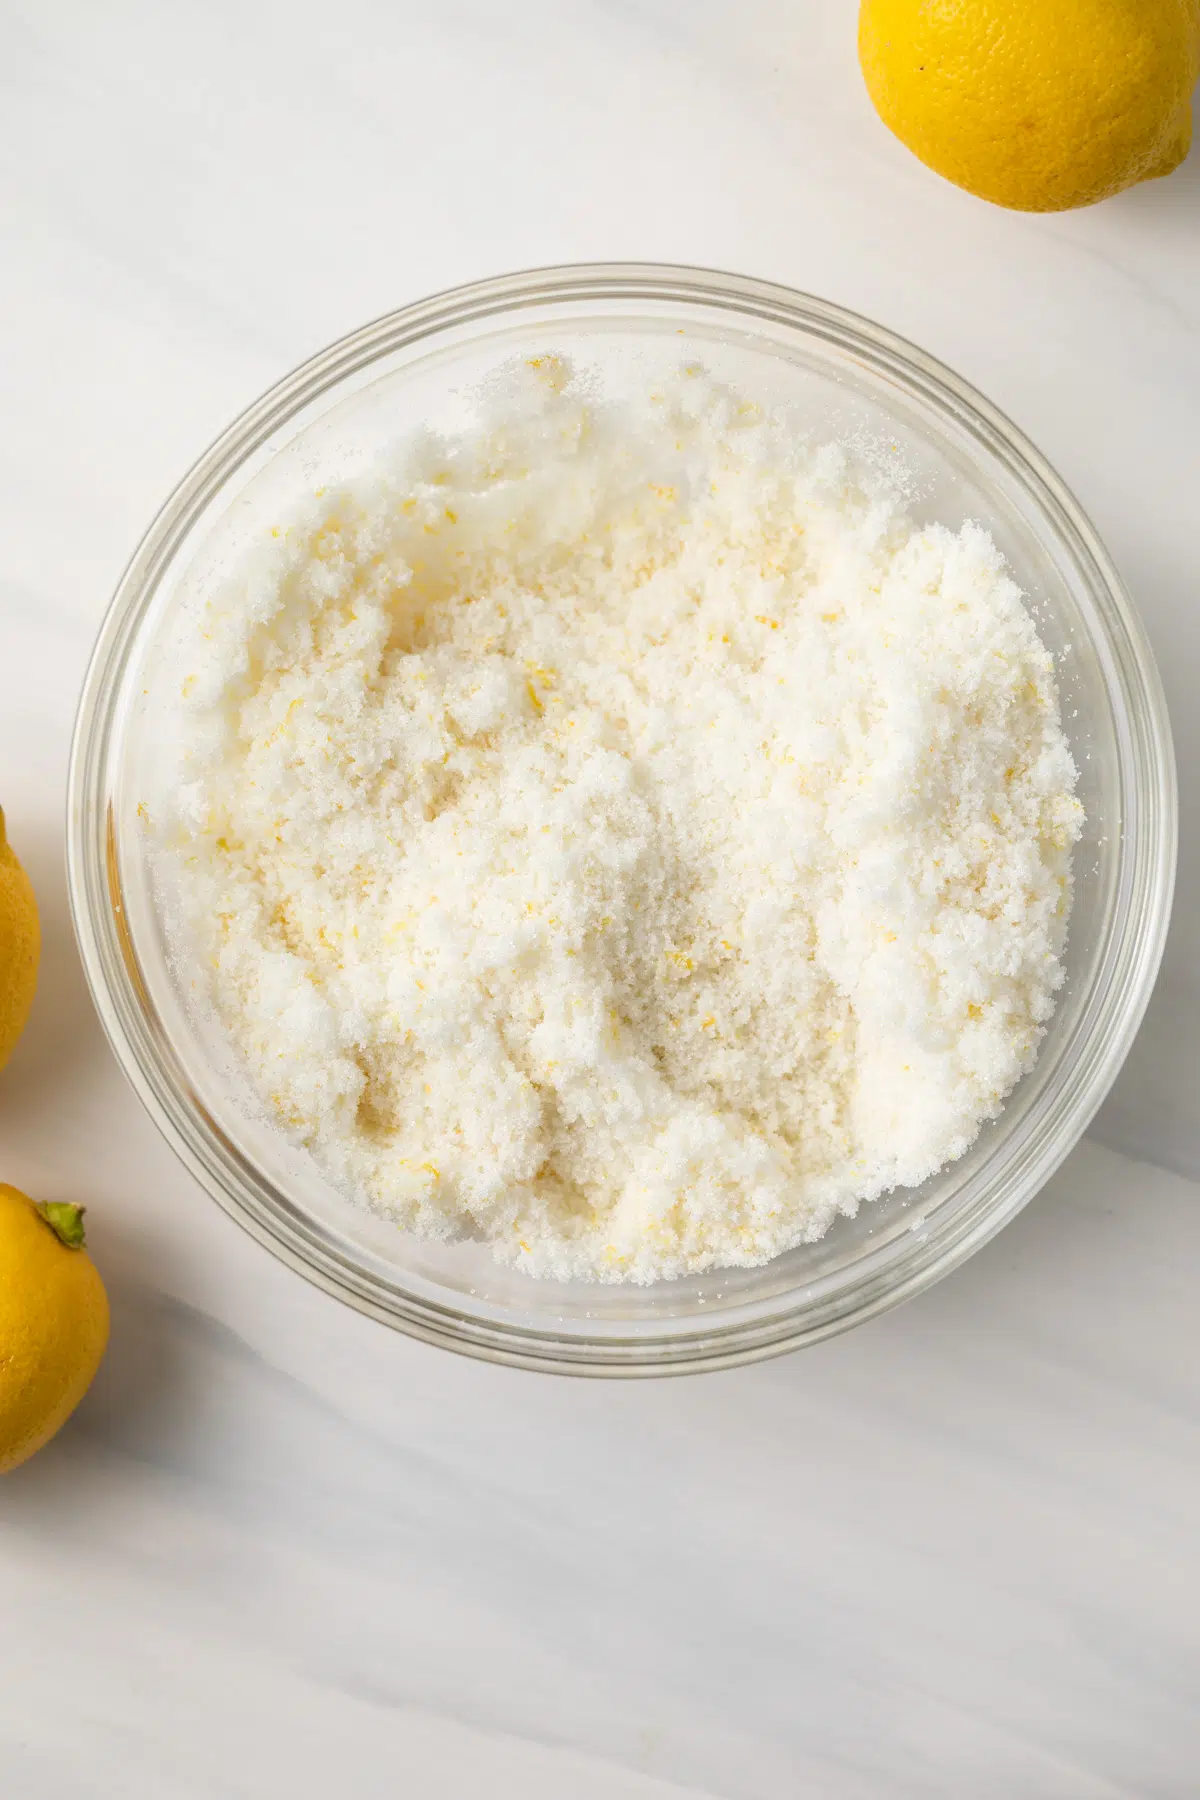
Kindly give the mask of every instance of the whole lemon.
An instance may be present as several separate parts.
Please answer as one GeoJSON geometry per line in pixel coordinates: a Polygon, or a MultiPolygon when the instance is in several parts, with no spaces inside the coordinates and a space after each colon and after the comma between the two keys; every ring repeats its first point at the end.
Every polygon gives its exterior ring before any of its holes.
{"type": "Polygon", "coordinates": [[[15,1187],[0,1184],[0,1474],[18,1466],[48,1441],[66,1421],[85,1393],[101,1360],[109,1333],[109,1306],[101,1278],[84,1247],[82,1207],[68,1204],[37,1205],[15,1187]]]}
{"type": "Polygon", "coordinates": [[[859,55],[868,91],[883,121],[928,167],[977,196],[1013,209],[1054,212],[1090,204],[1150,177],[1168,174],[1185,158],[1191,141],[1191,94],[1200,70],[1200,0],[860,0],[859,55]]]}
{"type": "Polygon", "coordinates": [[[3,812],[0,808],[0,1069],[7,1062],[24,1028],[32,1003],[36,985],[40,948],[40,930],[35,898],[28,877],[7,841],[3,812]]]}

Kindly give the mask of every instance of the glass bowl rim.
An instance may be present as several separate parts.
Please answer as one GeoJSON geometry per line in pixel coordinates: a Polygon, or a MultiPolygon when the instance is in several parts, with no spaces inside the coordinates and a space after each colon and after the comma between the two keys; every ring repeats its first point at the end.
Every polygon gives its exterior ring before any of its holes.
{"type": "Polygon", "coordinates": [[[1121,1065],[1148,1003],[1169,923],[1177,838],[1175,767],[1165,698],[1143,624],[1095,529],[1061,478],[1004,414],[953,371],[894,332],[829,301],[753,278],[679,264],[604,263],[554,266],[513,273],[446,290],[373,320],[302,363],[247,408],[203,453],[157,513],[121,577],[88,662],[72,740],[67,788],[67,869],[71,912],[85,972],[102,1025],[126,1076],[175,1152],[226,1212],[289,1266],[332,1295],[417,1338],[487,1360],[549,1372],[601,1375],[672,1374],[736,1366],[828,1337],[918,1294],[964,1261],[1028,1203],[1081,1136],[1121,1065]],[[956,420],[1014,475],[1069,547],[1085,577],[1129,705],[1118,736],[1120,771],[1130,802],[1119,852],[1121,929],[1095,1034],[1081,1048],[1054,1113],[1055,1132],[1043,1121],[1036,1150],[999,1205],[980,1205],[947,1242],[925,1233],[857,1284],[850,1281],[819,1309],[782,1295],[768,1314],[656,1337],[652,1330],[563,1335],[537,1326],[495,1321],[386,1286],[285,1217],[286,1197],[260,1176],[275,1205],[249,1193],[219,1124],[177,1090],[156,1047],[146,992],[122,908],[116,830],[106,789],[120,683],[144,611],[187,533],[240,466],[296,415],[355,374],[408,345],[529,306],[603,300],[701,306],[791,327],[848,350],[956,420]]]}

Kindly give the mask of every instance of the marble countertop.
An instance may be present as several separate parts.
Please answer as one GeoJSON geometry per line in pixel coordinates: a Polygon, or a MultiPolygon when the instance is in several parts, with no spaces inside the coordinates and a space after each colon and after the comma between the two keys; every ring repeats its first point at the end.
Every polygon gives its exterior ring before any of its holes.
{"type": "Polygon", "coordinates": [[[1025,218],[979,204],[923,171],[876,122],[856,74],[852,0],[440,0],[237,0],[8,0],[0,72],[0,798],[43,905],[46,946],[40,1002],[0,1089],[0,1179],[92,1204],[94,1247],[115,1301],[112,1348],[91,1395],[57,1442],[0,1487],[0,1792],[6,1800],[468,1800],[1183,1800],[1200,1792],[1197,1273],[1200,1269],[1200,788],[1200,607],[1194,589],[1200,371],[1200,155],[1173,178],[1079,215],[1025,218]],[[833,1343],[752,1369],[673,1383],[583,1384],[476,1365],[391,1334],[308,1287],[240,1233],[182,1171],[124,1084],[95,1021],[70,932],[63,867],[63,780],[75,695],[106,601],[141,530],[194,455],[258,392],[326,341],[421,294],[508,268],[602,257],[700,262],[790,283],[868,313],[929,348],[981,387],[1043,447],[1094,516],[1148,620],[1173,709],[1184,801],[1181,877],[1166,967],[1137,1047],[1090,1134],[1033,1206],[970,1264],[920,1300],[833,1343]]]}

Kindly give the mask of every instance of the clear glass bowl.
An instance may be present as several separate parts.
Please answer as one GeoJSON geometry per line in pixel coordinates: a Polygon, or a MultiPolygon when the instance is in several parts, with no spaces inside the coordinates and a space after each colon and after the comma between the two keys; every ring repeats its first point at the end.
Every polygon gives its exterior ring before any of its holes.
{"type": "Polygon", "coordinates": [[[545,1370],[620,1376],[726,1367],[818,1340],[913,1296],[965,1259],[1025,1205],[1078,1139],[1115,1076],[1146,1006],[1169,915],[1176,832],[1173,760],[1164,701],[1143,628],[1094,530],[1058,477],[1007,420],[952,372],[885,330],[827,303],[760,282],[692,269],[632,265],[567,267],[509,276],[442,294],[369,325],[320,354],[251,407],[200,460],[155,519],[122,580],[99,637],[81,699],[69,778],[69,878],[76,929],[97,1008],[127,1076],[187,1167],[246,1229],[313,1282],[383,1321],[459,1352],[545,1370]],[[1088,826],[1078,852],[1066,984],[1036,1066],[968,1154],[918,1190],[898,1191],[760,1269],[722,1272],[646,1288],[541,1282],[495,1265],[480,1245],[424,1243],[349,1203],[304,1157],[241,1104],[236,1068],[183,1004],[169,966],[135,809],[163,717],[153,675],[177,609],[298,491],[342,478],[411,426],[454,426],[465,391],[501,362],[553,350],[609,370],[700,361],[748,390],[785,398],[815,430],[894,446],[918,476],[922,513],[953,526],[974,517],[990,527],[1035,608],[1042,634],[1059,659],[1064,716],[1079,766],[1088,826]]]}

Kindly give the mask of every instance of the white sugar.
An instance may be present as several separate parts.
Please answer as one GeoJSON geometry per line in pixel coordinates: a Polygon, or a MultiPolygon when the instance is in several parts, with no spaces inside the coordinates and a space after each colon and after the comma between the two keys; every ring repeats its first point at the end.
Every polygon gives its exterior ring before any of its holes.
{"type": "Polygon", "coordinates": [[[210,602],[185,688],[184,768],[170,854],[187,904],[176,948],[208,973],[206,994],[266,1106],[342,1186],[402,1225],[439,1236],[473,1235],[531,1274],[640,1280],[766,1260],[896,1185],[917,1183],[963,1152],[1033,1060],[1060,981],[1072,845],[1082,821],[1049,658],[988,534],[917,528],[883,474],[836,446],[798,447],[788,430],[692,371],[638,407],[593,403],[552,358],[499,387],[476,431],[450,443],[425,441],[289,522],[210,602]]]}

